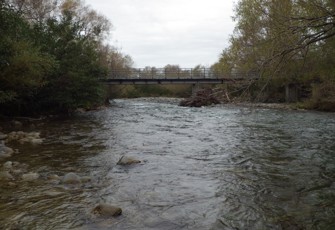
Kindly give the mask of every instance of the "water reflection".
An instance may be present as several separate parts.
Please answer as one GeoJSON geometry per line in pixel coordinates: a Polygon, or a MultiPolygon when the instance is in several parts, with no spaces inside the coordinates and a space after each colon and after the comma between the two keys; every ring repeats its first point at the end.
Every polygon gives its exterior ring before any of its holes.
{"type": "Polygon", "coordinates": [[[333,229],[335,222],[334,192],[335,166],[335,118],[333,114],[271,110],[267,109],[247,109],[228,106],[201,108],[180,108],[175,103],[157,102],[138,99],[136,100],[117,100],[112,108],[103,111],[93,112],[81,115],[71,120],[51,122],[43,126],[43,134],[47,141],[41,146],[17,146],[22,152],[10,159],[29,164],[30,170],[39,172],[43,178],[33,183],[20,184],[15,188],[7,188],[0,191],[0,226],[17,227],[26,229],[201,229],[333,229]],[[47,179],[48,175],[53,174],[63,175],[70,171],[93,178],[91,183],[74,188],[67,188],[60,184],[52,184],[47,179]],[[111,203],[123,208],[123,216],[116,218],[96,218],[90,214],[90,210],[99,202],[111,203]],[[125,154],[142,160],[141,164],[127,167],[115,165],[119,158],[125,154]]]}

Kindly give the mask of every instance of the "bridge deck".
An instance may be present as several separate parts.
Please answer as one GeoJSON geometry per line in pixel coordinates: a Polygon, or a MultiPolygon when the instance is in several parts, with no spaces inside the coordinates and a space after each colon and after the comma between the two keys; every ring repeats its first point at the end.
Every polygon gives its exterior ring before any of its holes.
{"type": "Polygon", "coordinates": [[[247,73],[243,72],[236,72],[228,76],[224,76],[214,72],[212,69],[208,68],[183,69],[174,67],[173,69],[169,68],[156,68],[152,68],[136,69],[127,69],[115,70],[110,73],[107,79],[101,79],[100,81],[103,83],[112,85],[129,84],[133,85],[154,84],[221,84],[229,82],[234,82],[250,80],[257,80],[257,75],[252,72],[247,73]]]}
{"type": "Polygon", "coordinates": [[[101,80],[103,83],[111,85],[123,85],[121,84],[128,85],[138,85],[163,84],[221,84],[229,82],[244,81],[247,79],[243,78],[217,78],[205,79],[207,78],[201,79],[124,79],[117,78],[113,79],[109,79],[101,80]]]}

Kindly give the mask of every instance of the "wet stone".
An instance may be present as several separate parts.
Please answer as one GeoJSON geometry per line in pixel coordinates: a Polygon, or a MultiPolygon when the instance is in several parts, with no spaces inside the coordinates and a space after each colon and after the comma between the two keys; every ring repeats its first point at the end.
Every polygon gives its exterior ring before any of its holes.
{"type": "Polygon", "coordinates": [[[37,173],[30,172],[32,173],[23,174],[22,176],[22,180],[27,181],[33,181],[38,179],[39,178],[39,174],[37,173]]]}
{"type": "Polygon", "coordinates": [[[0,170],[0,181],[3,180],[7,181],[10,180],[14,180],[14,178],[10,173],[6,171],[2,171],[2,173],[0,170]]]}
{"type": "Polygon", "coordinates": [[[81,178],[76,174],[72,172],[69,172],[71,173],[67,173],[64,177],[63,176],[62,183],[67,184],[80,184],[81,182],[81,178]]]}
{"type": "Polygon", "coordinates": [[[132,157],[124,156],[122,156],[117,163],[117,165],[129,165],[141,163],[141,161],[132,157]]]}
{"type": "Polygon", "coordinates": [[[12,156],[12,155],[14,152],[14,150],[13,149],[8,147],[3,144],[5,143],[0,142],[0,159],[2,158],[6,158],[12,156]]]}
{"type": "Polygon", "coordinates": [[[122,209],[119,207],[108,204],[100,204],[96,206],[92,211],[93,214],[107,217],[110,216],[114,217],[122,214],[122,209]]]}
{"type": "Polygon", "coordinates": [[[3,164],[3,169],[6,171],[8,171],[12,169],[13,165],[14,164],[10,161],[8,161],[3,164]]]}

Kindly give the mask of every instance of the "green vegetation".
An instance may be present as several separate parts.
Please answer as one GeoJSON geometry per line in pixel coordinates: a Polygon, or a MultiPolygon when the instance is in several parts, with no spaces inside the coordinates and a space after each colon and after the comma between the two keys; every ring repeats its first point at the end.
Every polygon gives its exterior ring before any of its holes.
{"type": "Polygon", "coordinates": [[[297,1],[289,0],[240,0],[236,6],[234,19],[237,23],[235,31],[230,40],[230,46],[223,51],[218,62],[213,65],[213,70],[224,74],[229,74],[240,71],[245,72],[258,72],[261,76],[261,80],[247,92],[251,100],[266,101],[278,101],[289,100],[285,94],[285,89],[292,87],[297,93],[298,99],[305,101],[304,106],[310,108],[331,111],[335,110],[335,23],[335,2],[331,0],[301,0],[297,1]]]}
{"type": "Polygon", "coordinates": [[[103,86],[99,83],[99,79],[105,77],[112,68],[129,68],[132,63],[131,58],[120,53],[116,49],[104,44],[104,40],[108,35],[111,25],[107,19],[85,5],[79,0],[65,0],[60,3],[51,0],[41,1],[30,1],[8,0],[0,3],[0,103],[0,110],[3,115],[19,115],[26,114],[31,115],[43,113],[68,113],[73,111],[77,108],[90,108],[100,105],[104,102],[106,93],[103,86]]]}
{"type": "MultiPolygon", "coordinates": [[[[7,115],[31,115],[45,113],[70,113],[77,108],[93,108],[104,103],[106,96],[119,94],[116,92],[107,92],[105,87],[99,83],[99,79],[109,76],[127,77],[133,64],[131,57],[123,54],[113,47],[105,44],[111,28],[111,23],[104,17],[84,4],[82,0],[45,1],[21,0],[5,0],[0,2],[0,113],[7,115]]],[[[300,101],[298,107],[330,111],[335,111],[335,2],[331,0],[239,0],[236,6],[234,19],[237,23],[234,34],[230,37],[230,46],[222,52],[220,59],[212,67],[213,72],[228,76],[237,73],[259,73],[261,79],[251,85],[237,85],[227,87],[231,96],[242,96],[243,100],[270,102],[300,101]]],[[[153,96],[187,96],[190,88],[186,86],[128,86],[119,95],[126,97],[153,96]]],[[[183,70],[177,65],[165,65],[164,74],[171,78],[191,76],[191,70],[183,70]]],[[[158,74],[156,67],[146,67],[141,75],[151,77],[158,74]]],[[[200,64],[192,70],[193,76],[202,75],[200,64]]]]}

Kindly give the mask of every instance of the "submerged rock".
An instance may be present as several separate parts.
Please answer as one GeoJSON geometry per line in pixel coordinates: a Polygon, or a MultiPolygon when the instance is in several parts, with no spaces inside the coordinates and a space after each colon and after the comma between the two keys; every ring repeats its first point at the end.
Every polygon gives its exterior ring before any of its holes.
{"type": "Polygon", "coordinates": [[[113,217],[118,216],[122,214],[122,209],[119,207],[108,204],[100,204],[96,206],[92,211],[93,214],[98,215],[104,216],[106,217],[111,216],[113,217]]]}
{"type": "Polygon", "coordinates": [[[39,174],[37,173],[30,172],[32,173],[23,174],[22,176],[22,180],[27,181],[33,181],[38,179],[39,178],[39,174]]]}
{"type": "Polygon", "coordinates": [[[10,161],[8,161],[3,164],[3,169],[6,171],[10,171],[13,167],[13,163],[10,161]]]}
{"type": "Polygon", "coordinates": [[[13,132],[9,133],[7,138],[7,142],[13,141],[17,141],[22,144],[24,143],[39,144],[40,144],[44,141],[42,140],[44,139],[40,138],[40,133],[38,132],[27,132],[20,131],[16,132],[13,132]]]}
{"type": "Polygon", "coordinates": [[[8,147],[4,145],[3,141],[0,141],[0,159],[2,158],[6,158],[12,156],[12,155],[14,152],[14,150],[13,149],[8,147]]]}
{"type": "Polygon", "coordinates": [[[122,156],[117,163],[117,165],[128,165],[141,163],[141,161],[132,157],[124,156],[122,156]]]}
{"type": "Polygon", "coordinates": [[[55,174],[52,174],[47,177],[49,180],[60,180],[60,177],[59,176],[55,174]]]}
{"type": "Polygon", "coordinates": [[[67,173],[64,177],[63,176],[62,183],[67,184],[79,184],[81,183],[81,179],[80,176],[79,176],[76,174],[72,172],[69,172],[71,173],[67,173]]]}
{"type": "Polygon", "coordinates": [[[0,171],[0,182],[2,180],[6,180],[6,181],[10,180],[14,180],[14,177],[9,173],[11,172],[5,171],[0,171]]]}

